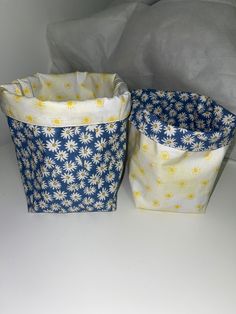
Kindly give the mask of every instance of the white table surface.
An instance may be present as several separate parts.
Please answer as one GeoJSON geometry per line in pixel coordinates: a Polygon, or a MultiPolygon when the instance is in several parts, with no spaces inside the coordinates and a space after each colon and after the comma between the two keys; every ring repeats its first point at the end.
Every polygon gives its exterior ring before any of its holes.
{"type": "Polygon", "coordinates": [[[119,195],[117,212],[108,213],[50,214],[27,214],[26,203],[14,153],[13,145],[9,144],[0,148],[0,314],[131,314],[135,313],[152,314],[236,314],[236,162],[229,161],[210,201],[206,214],[178,214],[139,210],[135,209],[131,196],[130,190],[126,177],[123,183],[119,195]]]}

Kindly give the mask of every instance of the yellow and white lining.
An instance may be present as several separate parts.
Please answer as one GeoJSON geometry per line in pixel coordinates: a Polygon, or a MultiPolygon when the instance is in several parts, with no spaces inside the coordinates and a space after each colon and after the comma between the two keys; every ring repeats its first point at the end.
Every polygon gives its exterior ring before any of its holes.
{"type": "Polygon", "coordinates": [[[113,122],[122,120],[128,117],[131,107],[130,94],[126,85],[117,74],[78,72],[65,74],[42,74],[38,73],[33,76],[17,80],[10,84],[1,86],[1,106],[4,113],[8,116],[19,121],[35,125],[55,127],[78,126],[113,122]]]}
{"type": "Polygon", "coordinates": [[[228,146],[225,146],[215,150],[199,152],[189,152],[165,146],[150,139],[139,131],[132,125],[131,126],[129,137],[129,177],[132,191],[135,203],[137,208],[166,211],[196,213],[201,213],[205,211],[208,202],[213,189],[215,181],[228,146]]]}

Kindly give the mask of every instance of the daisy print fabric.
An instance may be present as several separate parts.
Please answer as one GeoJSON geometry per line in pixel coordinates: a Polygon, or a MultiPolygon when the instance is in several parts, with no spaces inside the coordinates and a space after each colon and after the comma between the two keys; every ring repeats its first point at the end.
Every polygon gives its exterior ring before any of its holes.
{"type": "Polygon", "coordinates": [[[145,89],[131,92],[133,107],[130,118],[131,125],[129,143],[129,177],[136,206],[140,208],[157,210],[183,212],[204,212],[214,187],[219,170],[229,144],[234,135],[236,119],[234,115],[209,98],[193,93],[157,91],[145,89]]]}
{"type": "Polygon", "coordinates": [[[39,74],[1,86],[1,108],[8,118],[8,122],[14,144],[27,200],[29,212],[49,212],[58,213],[88,211],[112,211],[116,209],[117,195],[120,184],[125,162],[127,135],[127,120],[131,107],[130,94],[125,83],[115,74],[77,72],[73,73],[49,75],[39,74]]]}
{"type": "Polygon", "coordinates": [[[112,123],[75,127],[51,128],[53,127],[36,126],[24,123],[8,117],[8,121],[15,148],[28,205],[29,212],[39,212],[62,213],[89,211],[112,211],[116,209],[117,197],[117,193],[121,182],[126,154],[127,130],[127,119],[112,123]]]}

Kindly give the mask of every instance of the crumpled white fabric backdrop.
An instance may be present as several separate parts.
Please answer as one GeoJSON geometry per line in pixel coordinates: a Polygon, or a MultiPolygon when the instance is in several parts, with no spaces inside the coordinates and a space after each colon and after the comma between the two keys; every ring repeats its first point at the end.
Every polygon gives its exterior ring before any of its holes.
{"type": "MultiPolygon", "coordinates": [[[[165,0],[155,1],[149,0],[125,1],[119,5],[120,1],[115,0],[111,6],[103,11],[86,19],[70,21],[48,25],[48,40],[53,64],[51,72],[68,72],[78,70],[83,71],[106,72],[117,72],[128,84],[130,88],[154,88],[168,90],[179,90],[196,92],[210,96],[236,114],[236,0],[165,0]]],[[[236,145],[231,154],[231,158],[236,159],[236,145]]]]}

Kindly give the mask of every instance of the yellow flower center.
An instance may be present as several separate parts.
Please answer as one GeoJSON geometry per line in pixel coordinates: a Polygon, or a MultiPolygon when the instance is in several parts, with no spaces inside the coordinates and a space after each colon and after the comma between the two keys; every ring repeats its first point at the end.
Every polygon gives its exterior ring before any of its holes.
{"type": "Polygon", "coordinates": [[[72,109],[75,105],[76,104],[72,101],[67,101],[67,107],[68,109],[72,109]]]}
{"type": "Polygon", "coordinates": [[[26,117],[26,121],[30,123],[33,123],[34,121],[34,119],[32,115],[27,115],[26,117]]]}
{"type": "Polygon", "coordinates": [[[187,184],[186,181],[182,180],[178,182],[179,187],[182,188],[186,187],[187,184]]]}
{"type": "Polygon", "coordinates": [[[18,95],[22,95],[20,88],[16,87],[15,89],[15,93],[18,95]]]}
{"type": "Polygon", "coordinates": [[[48,88],[51,88],[52,86],[52,82],[50,81],[48,81],[45,83],[48,88]]]}
{"type": "Polygon", "coordinates": [[[18,102],[20,101],[22,96],[18,95],[15,95],[14,98],[15,101],[18,102]]]}
{"type": "Polygon", "coordinates": [[[173,193],[169,193],[171,192],[165,194],[165,198],[169,199],[173,197],[173,193]]]}
{"type": "Polygon", "coordinates": [[[195,194],[193,193],[191,193],[187,195],[187,199],[191,200],[195,198],[195,194]]]}
{"type": "Polygon", "coordinates": [[[204,209],[204,205],[200,204],[198,204],[197,206],[196,204],[196,209],[199,209],[197,210],[202,211],[204,209]]]}
{"type": "Polygon", "coordinates": [[[156,207],[160,206],[160,204],[159,200],[153,200],[152,204],[154,204],[152,205],[156,207]]]}
{"type": "Polygon", "coordinates": [[[25,95],[26,95],[30,93],[29,87],[28,89],[27,87],[23,89],[24,96],[25,95]]]}
{"type": "Polygon", "coordinates": [[[36,107],[40,108],[40,109],[44,107],[44,102],[40,100],[36,101],[36,107]]]}
{"type": "Polygon", "coordinates": [[[102,99],[97,99],[96,102],[96,106],[99,107],[103,107],[104,105],[104,100],[102,99]]]}
{"type": "Polygon", "coordinates": [[[64,84],[65,88],[71,88],[71,83],[68,82],[64,84]]]}
{"type": "Polygon", "coordinates": [[[122,94],[121,99],[121,105],[125,105],[126,103],[126,99],[122,94]]]}
{"type": "Polygon", "coordinates": [[[208,160],[211,159],[212,155],[212,152],[207,152],[204,154],[204,158],[208,160]]]}
{"type": "Polygon", "coordinates": [[[209,184],[209,180],[202,180],[201,183],[201,185],[206,186],[209,184]]]}
{"type": "Polygon", "coordinates": [[[117,120],[118,120],[116,116],[113,116],[109,117],[107,121],[109,122],[113,122],[117,120]]]}
{"type": "Polygon", "coordinates": [[[53,119],[52,122],[54,125],[60,125],[62,121],[60,120],[62,119],[55,118],[57,119],[53,119]]]}
{"type": "Polygon", "coordinates": [[[142,147],[143,151],[146,152],[148,151],[148,144],[143,144],[142,147]]]}
{"type": "Polygon", "coordinates": [[[177,204],[173,207],[176,209],[180,209],[181,207],[181,205],[177,204]]]}
{"type": "Polygon", "coordinates": [[[201,171],[202,170],[198,167],[193,167],[192,170],[192,172],[194,175],[198,175],[201,171]]]}
{"type": "Polygon", "coordinates": [[[86,124],[91,123],[91,118],[89,117],[85,117],[82,119],[82,123],[86,124]]]}
{"type": "Polygon", "coordinates": [[[134,191],[133,194],[135,198],[138,197],[142,196],[141,195],[141,192],[137,191],[134,191]]]}
{"type": "Polygon", "coordinates": [[[142,175],[146,174],[145,173],[145,172],[144,168],[140,167],[139,170],[142,175]]]}
{"type": "Polygon", "coordinates": [[[171,175],[175,174],[177,169],[175,168],[177,167],[171,166],[167,168],[167,172],[171,175]]]}
{"type": "Polygon", "coordinates": [[[168,160],[169,158],[169,153],[165,151],[161,152],[161,159],[164,160],[168,160]]]}
{"type": "Polygon", "coordinates": [[[6,114],[9,116],[14,116],[14,115],[11,109],[10,108],[6,110],[6,114]]]}

